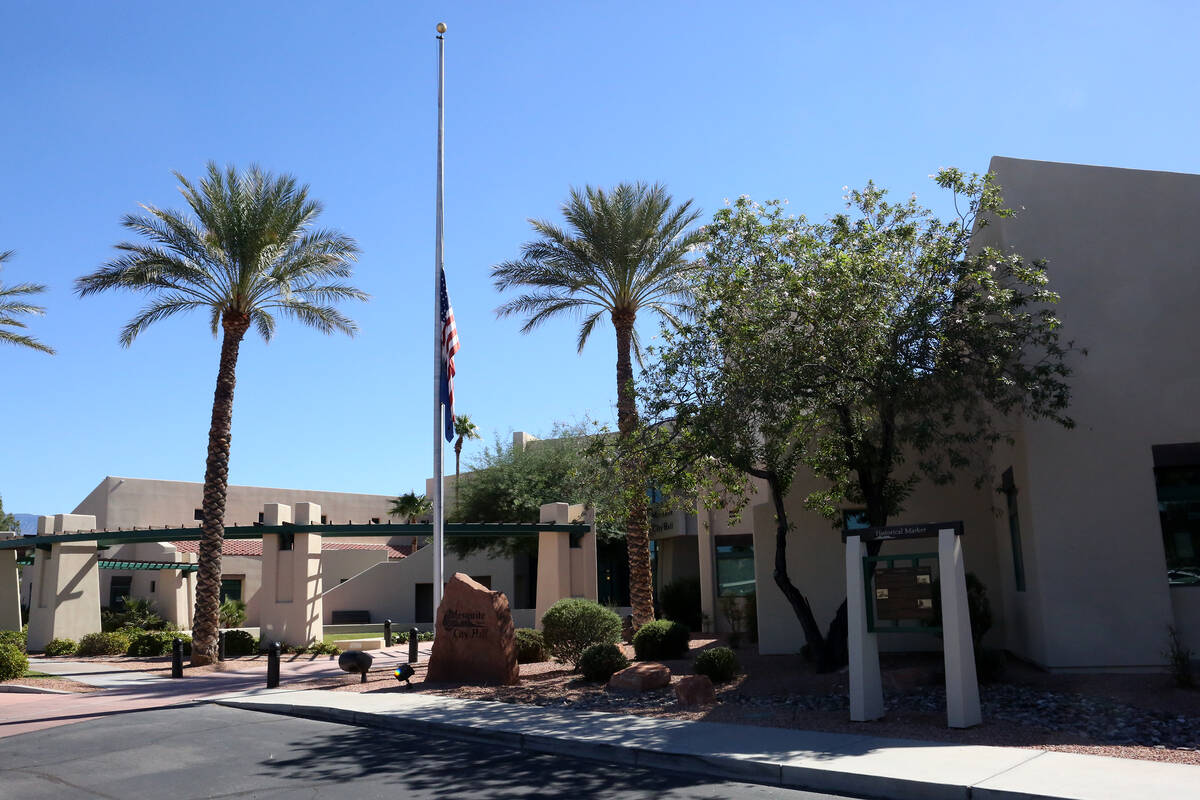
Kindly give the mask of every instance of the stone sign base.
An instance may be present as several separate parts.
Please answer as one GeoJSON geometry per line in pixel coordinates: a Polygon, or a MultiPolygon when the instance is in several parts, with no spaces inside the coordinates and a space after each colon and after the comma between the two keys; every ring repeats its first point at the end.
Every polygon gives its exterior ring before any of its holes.
{"type": "Polygon", "coordinates": [[[429,682],[458,682],[479,685],[516,685],[519,681],[519,670],[516,654],[514,626],[507,598],[502,592],[490,590],[462,573],[456,573],[447,583],[442,601],[438,610],[434,643],[425,680],[429,682]]]}

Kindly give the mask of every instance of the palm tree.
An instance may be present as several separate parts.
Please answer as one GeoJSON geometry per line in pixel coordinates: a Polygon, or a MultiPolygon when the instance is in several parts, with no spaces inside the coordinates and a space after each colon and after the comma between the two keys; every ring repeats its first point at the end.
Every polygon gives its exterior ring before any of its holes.
{"type": "Polygon", "coordinates": [[[124,216],[122,225],[147,241],[116,244],[121,255],[75,282],[76,292],[82,297],[109,290],[126,290],[149,295],[149,301],[123,329],[119,340],[126,348],[151,324],[184,311],[207,311],[213,335],[223,334],[209,434],[202,507],[202,530],[193,631],[192,664],[211,664],[217,657],[222,542],[230,448],[230,434],[237,361],[241,341],[252,324],[266,342],[275,332],[277,314],[297,320],[324,333],[339,332],[354,335],[357,325],[333,306],[338,300],[367,300],[366,294],[344,282],[359,251],[353,238],[313,226],[323,207],[290,175],[275,176],[255,166],[240,174],[232,165],[222,170],[212,161],[197,185],[175,172],[191,214],[142,205],[147,214],[124,216]]]}
{"type": "Polygon", "coordinates": [[[454,426],[457,437],[454,447],[456,461],[455,502],[456,512],[458,508],[461,452],[465,440],[477,440],[481,439],[478,428],[467,415],[459,415],[455,417],[454,426]]]}
{"type": "MultiPolygon", "coordinates": [[[[527,333],[561,312],[585,313],[576,343],[580,352],[597,324],[606,314],[615,327],[617,344],[618,425],[621,436],[626,437],[638,426],[631,355],[641,356],[635,324],[639,312],[652,311],[674,325],[686,294],[686,279],[693,266],[685,256],[703,241],[703,231],[686,229],[700,216],[690,200],[677,205],[662,185],[620,184],[610,191],[588,186],[583,190],[573,189],[562,208],[567,230],[543,220],[528,220],[539,238],[522,246],[522,258],[493,266],[492,276],[499,291],[517,287],[527,291],[498,308],[499,316],[519,315],[526,317],[522,332],[527,333]]],[[[637,464],[625,464],[625,477],[631,501],[626,527],[634,623],[637,627],[654,619],[647,503],[637,464]]]]}
{"type": "Polygon", "coordinates": [[[413,490],[393,500],[389,515],[401,517],[409,524],[416,524],[420,517],[432,511],[432,502],[423,494],[418,496],[413,490]]]}
{"type": "MultiPolygon", "coordinates": [[[[47,288],[43,285],[27,283],[6,287],[0,284],[0,341],[22,346],[52,354],[56,351],[32,337],[4,328],[26,328],[26,324],[16,317],[25,314],[40,315],[44,314],[45,308],[16,299],[21,296],[41,293],[47,288]]],[[[0,265],[11,257],[14,251],[0,252],[0,265]]]]}

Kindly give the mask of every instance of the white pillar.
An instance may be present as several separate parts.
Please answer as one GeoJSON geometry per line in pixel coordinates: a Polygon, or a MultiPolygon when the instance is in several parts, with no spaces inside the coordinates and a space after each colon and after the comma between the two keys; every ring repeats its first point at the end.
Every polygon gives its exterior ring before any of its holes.
{"type": "Polygon", "coordinates": [[[847,599],[851,721],[865,721],[877,719],[884,715],[882,685],[877,640],[877,635],[868,631],[866,600],[866,581],[862,559],[868,553],[859,535],[847,536],[845,561],[847,599]]]}
{"type": "MultiPolygon", "coordinates": [[[[20,607],[20,582],[17,564],[17,550],[0,550],[0,630],[20,631],[22,627],[20,607]]],[[[21,539],[19,534],[11,533],[0,533],[0,540],[21,539]]]]}
{"type": "Polygon", "coordinates": [[[939,574],[941,597],[948,726],[952,728],[965,728],[981,723],[981,712],[965,581],[965,570],[961,541],[953,529],[943,529],[938,532],[939,574]]]}
{"type": "MultiPolygon", "coordinates": [[[[293,555],[293,581],[295,586],[296,610],[295,624],[298,629],[298,636],[303,638],[305,643],[323,641],[323,577],[321,569],[322,537],[319,533],[305,534],[297,533],[294,538],[293,555]]],[[[295,525],[319,525],[321,516],[321,505],[309,502],[296,503],[295,512],[295,525]]]]}
{"type": "MultiPolygon", "coordinates": [[[[97,544],[94,540],[51,544],[50,550],[36,549],[33,595],[31,600],[28,644],[29,650],[42,650],[52,639],[61,638],[77,640],[86,634],[100,631],[100,595],[97,544]]],[[[53,518],[53,533],[95,530],[95,517],[90,515],[60,514],[53,518]]],[[[49,526],[44,517],[39,520],[39,533],[49,526]]]]}
{"type": "MultiPolygon", "coordinates": [[[[551,531],[540,531],[539,536],[535,620],[535,626],[541,630],[541,617],[557,601],[571,595],[571,563],[569,534],[551,531]]],[[[569,520],[570,506],[566,503],[549,503],[541,506],[539,522],[564,524],[569,520]]]]}
{"type": "MultiPolygon", "coordinates": [[[[302,646],[323,638],[320,561],[321,557],[321,534],[294,533],[290,536],[278,534],[264,534],[263,540],[262,583],[259,606],[260,627],[264,638],[298,646],[302,646]],[[284,548],[285,539],[290,537],[290,548],[284,548]]],[[[291,506],[273,503],[264,505],[264,526],[291,524],[293,519],[291,506]]],[[[320,506],[314,503],[299,503],[296,507],[297,525],[318,524],[320,517],[320,506]]]]}
{"type": "MultiPolygon", "coordinates": [[[[185,630],[191,628],[193,611],[194,573],[175,569],[162,569],[157,571],[157,604],[164,619],[185,630]]],[[[172,548],[166,555],[168,559],[178,563],[195,563],[197,554],[172,552],[172,548]]]]}

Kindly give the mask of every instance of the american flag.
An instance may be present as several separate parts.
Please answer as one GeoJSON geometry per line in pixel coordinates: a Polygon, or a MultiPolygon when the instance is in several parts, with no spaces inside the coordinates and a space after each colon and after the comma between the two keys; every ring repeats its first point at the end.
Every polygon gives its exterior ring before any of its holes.
{"type": "Polygon", "coordinates": [[[447,441],[452,441],[454,437],[454,398],[453,379],[455,374],[454,357],[460,348],[453,312],[447,290],[444,268],[440,275],[440,311],[442,323],[441,346],[441,400],[444,410],[444,434],[447,441]]]}

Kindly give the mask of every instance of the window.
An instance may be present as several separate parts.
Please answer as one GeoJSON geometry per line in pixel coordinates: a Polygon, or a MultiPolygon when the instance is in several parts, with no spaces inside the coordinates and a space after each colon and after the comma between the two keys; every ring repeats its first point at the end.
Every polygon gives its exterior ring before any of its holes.
{"type": "Polygon", "coordinates": [[[150,590],[151,594],[156,592],[156,581],[151,579],[150,584],[150,590]]]}
{"type": "Polygon", "coordinates": [[[864,529],[870,527],[866,509],[847,509],[842,511],[843,531],[848,531],[864,529]]]}
{"type": "Polygon", "coordinates": [[[1153,447],[1158,508],[1169,583],[1173,585],[1200,585],[1200,443],[1159,446],[1153,447]]]}
{"type": "Polygon", "coordinates": [[[416,583],[414,589],[415,593],[414,602],[414,622],[427,624],[434,622],[433,591],[433,583],[416,583]]]}
{"type": "Polygon", "coordinates": [[[753,537],[750,533],[738,535],[721,535],[714,537],[715,547],[718,597],[739,596],[754,594],[756,589],[754,563],[753,537]]]}
{"type": "Polygon", "coordinates": [[[1026,590],[1026,585],[1017,501],[1017,491],[1014,481],[1013,469],[1010,467],[1003,472],[1001,492],[1006,496],[1006,507],[1009,525],[1015,584],[1016,590],[1022,592],[1026,590]]]}
{"type": "Polygon", "coordinates": [[[224,578],[221,580],[220,599],[221,604],[230,599],[241,601],[243,598],[243,578],[239,577],[237,578],[224,578]]]}
{"type": "Polygon", "coordinates": [[[194,515],[193,517],[194,521],[203,521],[203,510],[199,508],[194,509],[194,515]]]}
{"type": "Polygon", "coordinates": [[[131,590],[132,576],[127,576],[113,575],[110,582],[109,603],[108,608],[115,612],[123,609],[125,600],[130,596],[131,590]]]}

